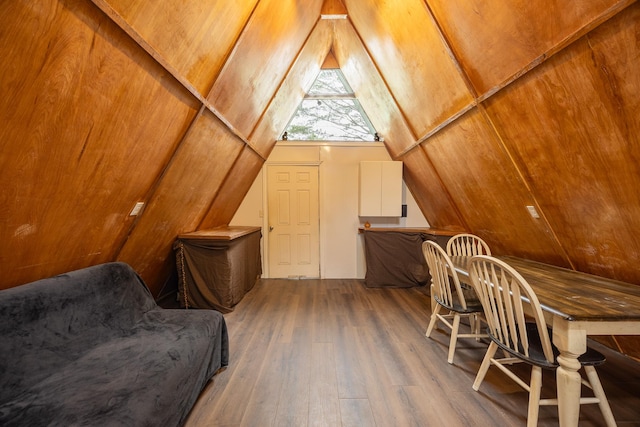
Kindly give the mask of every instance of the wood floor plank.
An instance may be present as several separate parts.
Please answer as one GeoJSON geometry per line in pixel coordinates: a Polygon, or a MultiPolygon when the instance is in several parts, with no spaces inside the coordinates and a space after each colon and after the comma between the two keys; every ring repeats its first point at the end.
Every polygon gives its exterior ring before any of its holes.
{"type": "Polygon", "coordinates": [[[312,352],[312,347],[310,337],[309,328],[305,327],[297,327],[294,333],[293,342],[289,349],[291,353],[286,357],[289,362],[287,367],[282,373],[282,386],[280,392],[274,426],[304,426],[308,425],[310,397],[310,376],[312,368],[311,362],[312,352]]]}
{"type": "Polygon", "coordinates": [[[368,399],[341,399],[340,403],[341,413],[341,419],[342,427],[375,427],[376,425],[368,399]]]}
{"type": "MultiPolygon", "coordinates": [[[[184,427],[293,426],[378,426],[427,426],[526,425],[527,394],[495,368],[490,369],[478,393],[470,388],[488,345],[474,340],[459,340],[453,366],[446,362],[449,339],[448,332],[441,326],[428,339],[424,335],[430,314],[430,298],[425,288],[367,289],[361,280],[289,280],[269,279],[260,281],[229,314],[225,314],[230,340],[230,363],[228,368],[216,375],[202,393],[184,427]]],[[[640,427],[640,363],[595,344],[608,358],[598,370],[619,427],[640,427]]],[[[580,427],[604,426],[604,421],[596,405],[581,406],[580,427]]],[[[557,407],[541,407],[539,427],[558,426],[557,407]]],[[[552,372],[545,372],[543,393],[555,394],[555,379],[552,372]]],[[[524,365],[520,373],[527,376],[528,368],[524,365]]]]}
{"type": "Polygon", "coordinates": [[[261,369],[255,380],[251,394],[247,398],[247,394],[241,398],[237,396],[237,400],[246,399],[246,408],[241,420],[240,426],[273,426],[281,396],[281,392],[283,385],[283,377],[282,373],[286,371],[293,345],[291,344],[279,344],[273,345],[263,354],[265,361],[261,365],[261,369]]]}
{"type": "Polygon", "coordinates": [[[358,337],[361,333],[358,328],[352,327],[340,328],[334,342],[334,354],[338,379],[338,391],[340,399],[367,399],[367,394],[365,381],[366,375],[363,366],[358,357],[357,343],[358,337]]]}
{"type": "Polygon", "coordinates": [[[361,368],[364,373],[364,377],[366,391],[372,412],[377,425],[387,424],[393,426],[407,425],[406,411],[402,408],[402,403],[395,392],[398,387],[394,385],[391,377],[389,371],[385,369],[386,359],[384,353],[379,351],[372,338],[375,333],[373,329],[363,330],[358,337],[357,342],[358,359],[361,360],[361,368]]]}
{"type": "Polygon", "coordinates": [[[309,421],[308,425],[311,427],[332,427],[340,425],[340,409],[338,393],[338,386],[336,368],[334,353],[334,345],[331,343],[312,343],[311,366],[309,386],[310,391],[309,400],[309,421]]]}
{"type": "Polygon", "coordinates": [[[367,346],[367,351],[370,357],[374,357],[379,361],[378,374],[384,371],[387,375],[389,384],[396,385],[413,385],[413,375],[411,367],[406,364],[400,348],[398,344],[393,338],[395,332],[386,328],[379,314],[374,311],[364,312],[368,317],[366,321],[371,327],[365,329],[366,339],[362,344],[367,346]]]}
{"type": "Polygon", "coordinates": [[[407,425],[416,426],[437,426],[460,425],[501,425],[497,423],[465,423],[463,418],[458,416],[457,412],[452,409],[455,403],[451,401],[450,397],[440,394],[435,390],[428,389],[420,386],[402,386],[400,389],[402,393],[403,401],[403,409],[406,413],[409,420],[407,425]]]}
{"type": "Polygon", "coordinates": [[[411,411],[407,404],[407,400],[404,391],[403,386],[391,385],[383,387],[369,387],[370,392],[369,399],[376,425],[403,426],[409,426],[413,425],[411,411]]]}

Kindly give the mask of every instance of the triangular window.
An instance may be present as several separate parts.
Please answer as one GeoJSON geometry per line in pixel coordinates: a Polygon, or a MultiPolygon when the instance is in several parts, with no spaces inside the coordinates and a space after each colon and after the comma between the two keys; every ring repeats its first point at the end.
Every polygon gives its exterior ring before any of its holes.
{"type": "Polygon", "coordinates": [[[287,126],[283,135],[283,139],[305,141],[377,141],[376,132],[342,73],[339,69],[321,69],[316,79],[287,126]]]}

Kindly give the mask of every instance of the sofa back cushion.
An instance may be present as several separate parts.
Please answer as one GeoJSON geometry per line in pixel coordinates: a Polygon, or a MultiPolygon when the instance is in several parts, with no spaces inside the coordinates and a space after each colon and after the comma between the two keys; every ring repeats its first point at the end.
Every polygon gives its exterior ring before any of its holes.
{"type": "Polygon", "coordinates": [[[75,360],[92,347],[115,336],[126,336],[146,312],[156,307],[156,303],[144,283],[129,265],[116,262],[94,266],[0,291],[0,393],[1,403],[21,389],[38,382],[60,367],[75,360]]]}

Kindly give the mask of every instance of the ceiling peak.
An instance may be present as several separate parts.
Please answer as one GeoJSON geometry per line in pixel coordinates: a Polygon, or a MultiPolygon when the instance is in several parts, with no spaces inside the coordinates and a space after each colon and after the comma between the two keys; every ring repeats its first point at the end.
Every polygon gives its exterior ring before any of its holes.
{"type": "Polygon", "coordinates": [[[323,69],[338,69],[340,68],[339,64],[332,51],[330,50],[327,55],[321,67],[323,69]]]}

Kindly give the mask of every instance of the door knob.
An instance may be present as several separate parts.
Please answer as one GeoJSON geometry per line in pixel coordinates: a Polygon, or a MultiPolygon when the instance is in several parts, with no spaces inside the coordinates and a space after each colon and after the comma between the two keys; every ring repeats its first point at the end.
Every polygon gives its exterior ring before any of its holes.
{"type": "Polygon", "coordinates": [[[269,226],[269,232],[270,232],[275,228],[273,226],[269,226]]]}

